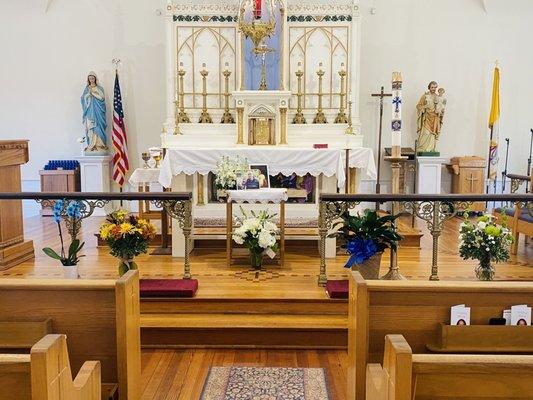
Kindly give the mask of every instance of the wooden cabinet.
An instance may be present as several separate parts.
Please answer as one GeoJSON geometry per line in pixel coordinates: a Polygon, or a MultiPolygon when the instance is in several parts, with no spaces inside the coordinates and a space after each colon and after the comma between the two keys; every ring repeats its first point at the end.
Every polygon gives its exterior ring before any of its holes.
{"type": "MultiPolygon", "coordinates": [[[[484,181],[486,162],[484,158],[473,156],[466,156],[462,157],[455,157],[450,160],[450,164],[446,165],[452,174],[452,193],[457,194],[483,194],[485,189],[484,181]]],[[[483,202],[473,203],[471,210],[473,211],[485,211],[485,205],[483,202]]]]}
{"type": "MultiPolygon", "coordinates": [[[[18,264],[34,257],[33,242],[24,240],[23,223],[22,200],[0,200],[0,270],[5,269],[18,264]]],[[[2,140],[0,143],[0,190],[4,192],[21,192],[21,178],[20,165],[26,163],[29,159],[28,140],[2,140]]]]}
{"type": "MultiPolygon", "coordinates": [[[[41,192],[80,192],[80,171],[78,167],[74,170],[40,170],[41,192]]],[[[51,208],[43,206],[41,211],[41,215],[46,216],[50,216],[53,214],[51,208]]]]}

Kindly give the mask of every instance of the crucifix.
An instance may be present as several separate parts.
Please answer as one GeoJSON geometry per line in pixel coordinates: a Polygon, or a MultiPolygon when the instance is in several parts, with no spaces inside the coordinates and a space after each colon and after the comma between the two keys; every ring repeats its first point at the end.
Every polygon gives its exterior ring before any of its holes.
{"type": "MultiPolygon", "coordinates": [[[[378,165],[377,166],[377,175],[376,190],[376,194],[380,194],[381,191],[380,186],[380,179],[381,161],[382,139],[382,127],[383,121],[384,101],[383,101],[385,97],[392,97],[392,94],[388,94],[384,92],[384,88],[382,85],[380,93],[371,94],[372,97],[379,97],[380,110],[379,133],[378,145],[377,160],[378,165]]],[[[397,108],[399,107],[400,103],[395,103],[397,108]]]]}

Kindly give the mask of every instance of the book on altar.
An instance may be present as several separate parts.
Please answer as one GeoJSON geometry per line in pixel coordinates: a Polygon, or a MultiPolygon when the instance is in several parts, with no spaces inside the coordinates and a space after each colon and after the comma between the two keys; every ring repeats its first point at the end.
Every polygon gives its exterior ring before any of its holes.
{"type": "Polygon", "coordinates": [[[458,305],[451,307],[451,318],[450,325],[457,325],[461,326],[466,325],[470,325],[470,307],[466,307],[463,303],[462,305],[458,305]]]}
{"type": "Polygon", "coordinates": [[[526,305],[517,305],[511,307],[511,325],[516,326],[531,326],[531,308],[526,305]]]}
{"type": "Polygon", "coordinates": [[[328,148],[328,144],[313,144],[313,148],[316,149],[326,149],[328,148]]]}

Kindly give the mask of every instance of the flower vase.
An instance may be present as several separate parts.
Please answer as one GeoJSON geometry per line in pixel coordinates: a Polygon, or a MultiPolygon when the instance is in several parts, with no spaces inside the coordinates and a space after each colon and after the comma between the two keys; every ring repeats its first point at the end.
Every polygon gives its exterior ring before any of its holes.
{"type": "Polygon", "coordinates": [[[495,274],[495,270],[493,266],[490,261],[480,261],[479,265],[475,268],[475,274],[478,280],[483,281],[492,281],[494,278],[495,274]]]}
{"type": "Polygon", "coordinates": [[[78,279],[79,277],[78,267],[77,265],[73,265],[71,266],[62,266],[63,273],[63,277],[66,279],[78,279]]]}
{"type": "Polygon", "coordinates": [[[252,268],[256,270],[260,270],[262,267],[262,265],[263,253],[250,252],[250,261],[252,268]]]}
{"type": "Polygon", "coordinates": [[[133,261],[133,258],[129,259],[123,258],[124,259],[120,259],[119,266],[119,276],[123,276],[124,274],[130,270],[134,270],[138,269],[138,268],[137,264],[133,261]]]}
{"type": "Polygon", "coordinates": [[[369,280],[379,280],[380,265],[382,256],[382,252],[375,254],[371,257],[360,264],[357,264],[352,267],[353,270],[357,270],[361,274],[364,279],[369,280]]]}

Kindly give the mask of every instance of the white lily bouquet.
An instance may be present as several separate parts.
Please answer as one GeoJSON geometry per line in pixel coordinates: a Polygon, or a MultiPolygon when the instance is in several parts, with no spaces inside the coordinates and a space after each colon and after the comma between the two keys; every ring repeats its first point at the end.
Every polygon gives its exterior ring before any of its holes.
{"type": "Polygon", "coordinates": [[[232,159],[224,155],[217,164],[216,176],[215,183],[216,188],[220,190],[227,190],[236,189],[238,181],[239,173],[242,178],[243,171],[248,170],[248,164],[247,160],[239,157],[232,159]]]}
{"type": "Polygon", "coordinates": [[[250,217],[241,207],[241,211],[244,217],[240,222],[240,226],[233,231],[233,240],[238,244],[244,245],[250,252],[250,258],[252,266],[256,269],[260,269],[262,265],[262,261],[263,255],[267,255],[273,259],[278,251],[278,246],[276,236],[279,230],[276,224],[271,221],[274,215],[270,215],[267,211],[263,210],[256,214],[252,209],[250,217]]]}
{"type": "Polygon", "coordinates": [[[475,271],[479,280],[493,280],[495,272],[492,262],[504,262],[510,259],[509,249],[514,240],[511,231],[504,225],[498,225],[495,221],[495,217],[489,214],[485,214],[477,218],[477,221],[473,222],[467,219],[461,224],[459,237],[460,241],[460,254],[463,259],[473,259],[478,260],[479,264],[475,271]]]}

